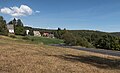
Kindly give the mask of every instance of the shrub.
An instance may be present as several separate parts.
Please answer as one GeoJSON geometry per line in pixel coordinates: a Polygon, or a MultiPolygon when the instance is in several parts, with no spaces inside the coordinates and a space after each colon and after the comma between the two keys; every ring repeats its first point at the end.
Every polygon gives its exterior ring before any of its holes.
{"type": "Polygon", "coordinates": [[[76,37],[76,45],[88,48],[93,48],[94,46],[90,43],[87,41],[87,39],[80,37],[76,37]]]}
{"type": "Polygon", "coordinates": [[[62,39],[63,39],[65,44],[68,45],[72,45],[72,46],[76,45],[76,38],[75,37],[72,33],[66,32],[62,35],[62,39]]]}
{"type": "Polygon", "coordinates": [[[25,35],[22,39],[26,40],[30,40],[30,38],[26,36],[25,35]]]}
{"type": "Polygon", "coordinates": [[[34,41],[33,37],[31,40],[32,41],[34,41]]]}
{"type": "Polygon", "coordinates": [[[14,35],[10,35],[11,38],[16,38],[16,36],[14,35]]]}

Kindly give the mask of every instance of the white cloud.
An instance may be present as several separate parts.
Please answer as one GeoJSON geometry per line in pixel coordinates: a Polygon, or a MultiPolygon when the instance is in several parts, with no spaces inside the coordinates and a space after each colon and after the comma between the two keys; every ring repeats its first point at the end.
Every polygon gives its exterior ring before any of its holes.
{"type": "Polygon", "coordinates": [[[12,13],[11,9],[4,7],[6,8],[2,8],[1,11],[3,13],[7,14],[11,14],[12,13]]]}
{"type": "Polygon", "coordinates": [[[1,9],[0,10],[1,13],[8,14],[12,16],[17,17],[23,16],[32,15],[33,11],[29,6],[25,5],[21,5],[20,7],[15,7],[17,6],[11,7],[7,8],[9,7],[5,7],[1,9]]]}
{"type": "Polygon", "coordinates": [[[35,11],[35,13],[40,13],[40,11],[35,11]]]}

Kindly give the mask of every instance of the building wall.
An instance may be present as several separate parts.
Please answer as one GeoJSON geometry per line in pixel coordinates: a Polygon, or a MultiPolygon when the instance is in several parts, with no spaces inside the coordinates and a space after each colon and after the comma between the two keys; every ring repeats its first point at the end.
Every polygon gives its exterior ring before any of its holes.
{"type": "Polygon", "coordinates": [[[14,25],[10,24],[11,25],[7,25],[7,28],[10,34],[14,34],[14,25]]]}
{"type": "Polygon", "coordinates": [[[14,33],[14,29],[9,29],[9,33],[14,33]]]}
{"type": "Polygon", "coordinates": [[[41,36],[41,35],[39,31],[34,31],[33,30],[34,36],[41,36]]]}
{"type": "Polygon", "coordinates": [[[26,33],[28,36],[30,31],[28,29],[27,31],[26,29],[26,33]]]}

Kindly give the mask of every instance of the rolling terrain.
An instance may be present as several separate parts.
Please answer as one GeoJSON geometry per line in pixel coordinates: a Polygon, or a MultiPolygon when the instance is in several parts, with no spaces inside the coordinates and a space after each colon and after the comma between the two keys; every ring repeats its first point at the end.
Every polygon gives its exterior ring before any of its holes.
{"type": "Polygon", "coordinates": [[[120,73],[120,57],[111,56],[94,53],[82,51],[80,50],[71,49],[67,48],[53,47],[41,44],[30,43],[27,41],[18,39],[14,39],[9,37],[4,36],[0,36],[0,73],[120,73]]]}

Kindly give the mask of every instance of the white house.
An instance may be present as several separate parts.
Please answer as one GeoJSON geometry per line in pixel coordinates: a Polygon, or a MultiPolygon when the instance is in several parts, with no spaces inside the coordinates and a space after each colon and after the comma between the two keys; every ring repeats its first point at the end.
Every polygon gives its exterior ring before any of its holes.
{"type": "Polygon", "coordinates": [[[41,33],[38,31],[33,31],[35,37],[36,36],[41,36],[41,33]]]}
{"type": "Polygon", "coordinates": [[[28,29],[27,31],[26,29],[26,33],[28,36],[30,31],[28,29]]]}
{"type": "Polygon", "coordinates": [[[10,25],[12,24],[8,25],[7,24],[7,28],[10,34],[14,34],[14,25],[10,25]]]}

